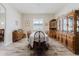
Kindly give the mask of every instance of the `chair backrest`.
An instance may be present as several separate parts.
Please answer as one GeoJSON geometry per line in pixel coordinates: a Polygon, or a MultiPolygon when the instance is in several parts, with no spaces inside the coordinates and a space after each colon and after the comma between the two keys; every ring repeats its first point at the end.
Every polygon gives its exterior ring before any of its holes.
{"type": "Polygon", "coordinates": [[[45,41],[45,34],[41,31],[37,31],[34,35],[34,41],[39,42],[41,42],[45,41]]]}

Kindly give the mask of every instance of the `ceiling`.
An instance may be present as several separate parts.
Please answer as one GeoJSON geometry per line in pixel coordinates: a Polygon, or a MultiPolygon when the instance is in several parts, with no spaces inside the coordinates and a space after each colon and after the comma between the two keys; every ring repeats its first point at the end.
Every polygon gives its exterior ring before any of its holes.
{"type": "Polygon", "coordinates": [[[60,11],[61,11],[61,9],[65,7],[67,4],[65,3],[11,3],[9,4],[20,12],[26,14],[54,14],[60,11]]]}

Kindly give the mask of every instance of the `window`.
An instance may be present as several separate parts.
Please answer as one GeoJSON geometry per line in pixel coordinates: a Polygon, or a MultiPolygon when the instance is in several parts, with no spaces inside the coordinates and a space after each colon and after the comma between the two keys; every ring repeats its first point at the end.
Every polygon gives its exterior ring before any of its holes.
{"type": "Polygon", "coordinates": [[[33,24],[33,30],[37,31],[38,30],[43,30],[43,19],[34,19],[33,24]]]}

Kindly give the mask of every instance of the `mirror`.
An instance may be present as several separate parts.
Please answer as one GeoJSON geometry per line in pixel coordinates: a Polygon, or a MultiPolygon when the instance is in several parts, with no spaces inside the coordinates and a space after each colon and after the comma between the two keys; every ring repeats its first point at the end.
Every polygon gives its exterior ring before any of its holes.
{"type": "Polygon", "coordinates": [[[5,25],[6,14],[6,10],[4,6],[1,4],[0,5],[0,43],[4,42],[4,37],[5,25]]]}

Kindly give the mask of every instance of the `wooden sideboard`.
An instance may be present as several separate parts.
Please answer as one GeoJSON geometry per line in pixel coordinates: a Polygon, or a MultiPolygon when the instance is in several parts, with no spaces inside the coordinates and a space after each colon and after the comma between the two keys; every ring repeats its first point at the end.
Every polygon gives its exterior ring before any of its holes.
{"type": "Polygon", "coordinates": [[[4,41],[4,29],[0,29],[0,41],[4,41]]]}
{"type": "Polygon", "coordinates": [[[17,30],[13,31],[13,42],[15,42],[22,39],[26,37],[25,33],[21,30],[17,30]]]}

